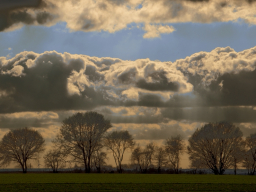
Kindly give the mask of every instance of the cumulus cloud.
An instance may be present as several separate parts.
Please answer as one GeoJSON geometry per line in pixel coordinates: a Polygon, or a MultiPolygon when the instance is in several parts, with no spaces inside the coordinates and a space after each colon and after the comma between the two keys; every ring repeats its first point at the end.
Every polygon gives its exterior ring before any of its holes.
{"type": "Polygon", "coordinates": [[[34,111],[99,110],[114,123],[127,123],[132,122],[142,124],[166,123],[171,120],[185,120],[203,122],[227,120],[234,122],[254,122],[256,100],[255,102],[256,72],[256,47],[238,52],[229,47],[224,48],[218,47],[210,52],[200,52],[174,62],[168,62],[152,61],[148,59],[141,59],[134,61],[126,61],[115,58],[100,58],[83,55],[63,54],[51,51],[40,54],[32,52],[23,52],[12,58],[0,57],[0,114],[34,111]]]}
{"type": "Polygon", "coordinates": [[[255,83],[256,47],[239,52],[236,52],[229,47],[224,48],[217,48],[210,52],[200,52],[184,59],[178,60],[175,63],[178,69],[187,74],[188,80],[194,87],[194,93],[198,100],[195,99],[196,105],[207,106],[248,106],[256,104],[254,97],[255,93],[255,83]]]}
{"type": "Polygon", "coordinates": [[[209,23],[216,22],[226,22],[231,21],[235,22],[241,19],[250,24],[256,24],[255,10],[256,6],[255,0],[234,0],[230,1],[224,0],[161,0],[157,1],[153,0],[130,0],[126,1],[106,0],[79,0],[75,1],[69,0],[62,1],[48,0],[39,0],[9,1],[5,0],[0,2],[0,21],[0,31],[9,30],[13,30],[24,25],[53,25],[58,22],[62,21],[67,23],[67,27],[72,31],[107,31],[111,33],[124,29],[130,24],[138,24],[145,31],[144,38],[151,38],[158,37],[163,33],[170,33],[174,31],[173,27],[168,25],[172,23],[187,22],[209,23]]]}
{"type": "Polygon", "coordinates": [[[1,113],[24,111],[35,111],[91,109],[102,105],[161,107],[236,106],[255,106],[255,86],[256,47],[240,52],[236,52],[229,47],[224,48],[217,48],[210,52],[202,52],[196,53],[187,58],[178,60],[173,63],[169,62],[152,61],[148,59],[141,59],[134,61],[125,61],[114,58],[103,58],[91,57],[84,55],[74,55],[67,53],[62,54],[52,51],[39,54],[32,52],[23,52],[10,59],[3,57],[0,58],[0,101],[2,106],[1,113]]]}
{"type": "Polygon", "coordinates": [[[161,100],[167,100],[175,93],[184,93],[192,91],[193,86],[187,82],[187,78],[169,62],[150,61],[149,59],[142,59],[134,61],[123,61],[119,59],[111,58],[97,58],[84,55],[72,55],[67,53],[61,54],[54,51],[39,54],[32,52],[23,52],[10,59],[3,57],[0,58],[0,101],[3,107],[0,109],[1,113],[24,111],[38,111],[84,109],[91,109],[97,106],[106,105],[125,105],[125,102],[133,101],[138,102],[144,97],[150,97],[159,96],[161,100]],[[133,89],[133,93],[129,92],[133,89]]]}
{"type": "Polygon", "coordinates": [[[49,25],[54,24],[58,21],[54,19],[58,17],[54,12],[53,7],[56,7],[51,2],[44,0],[22,0],[24,1],[14,0],[11,1],[7,0],[2,0],[0,3],[0,31],[10,30],[14,30],[21,27],[23,25],[49,25]]]}

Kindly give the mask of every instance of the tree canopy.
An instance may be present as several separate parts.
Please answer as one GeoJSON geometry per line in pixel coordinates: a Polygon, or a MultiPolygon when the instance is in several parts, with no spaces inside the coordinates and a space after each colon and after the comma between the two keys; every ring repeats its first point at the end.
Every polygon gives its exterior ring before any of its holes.
{"type": "Polygon", "coordinates": [[[12,162],[18,163],[21,167],[24,173],[28,172],[27,171],[27,162],[28,160],[37,158],[37,154],[44,151],[44,145],[45,141],[42,136],[38,131],[32,129],[26,128],[20,128],[22,129],[17,129],[9,131],[7,134],[5,134],[0,143],[0,161],[2,165],[7,165],[11,163],[12,162]]]}
{"type": "Polygon", "coordinates": [[[90,172],[91,168],[92,156],[99,147],[102,139],[107,130],[112,126],[110,121],[104,119],[104,116],[96,112],[87,112],[85,113],[77,113],[65,119],[60,129],[60,132],[55,142],[59,144],[64,149],[66,153],[70,154],[74,159],[74,160],[84,164],[86,172],[90,172]]]}
{"type": "Polygon", "coordinates": [[[197,129],[189,139],[189,146],[187,147],[190,160],[192,161],[192,164],[199,164],[203,167],[207,167],[211,169],[214,174],[223,174],[227,168],[228,168],[232,165],[233,161],[232,155],[236,149],[237,145],[242,142],[242,137],[243,135],[240,129],[231,123],[225,122],[219,122],[217,123],[209,123],[198,129],[197,129]]]}
{"type": "Polygon", "coordinates": [[[124,156],[124,152],[128,149],[131,149],[135,145],[134,140],[131,134],[127,131],[114,131],[110,133],[104,138],[104,143],[107,148],[108,149],[112,151],[115,162],[117,167],[117,170],[120,174],[122,171],[122,161],[124,156]]]}

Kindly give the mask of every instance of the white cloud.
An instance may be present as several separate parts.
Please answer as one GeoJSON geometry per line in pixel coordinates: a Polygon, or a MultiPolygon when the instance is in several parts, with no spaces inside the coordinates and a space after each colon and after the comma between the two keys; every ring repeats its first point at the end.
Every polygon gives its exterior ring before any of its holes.
{"type": "Polygon", "coordinates": [[[43,8],[42,10],[26,9],[27,18],[33,21],[28,21],[24,18],[18,22],[13,21],[6,26],[1,27],[5,30],[14,30],[21,26],[21,22],[28,24],[39,25],[43,24],[48,26],[56,24],[58,22],[62,21],[67,23],[67,28],[73,31],[106,31],[112,33],[124,29],[126,29],[129,24],[136,24],[146,31],[143,38],[153,38],[158,37],[164,33],[172,33],[175,29],[168,24],[186,22],[206,23],[219,22],[226,22],[230,21],[235,22],[242,20],[253,25],[256,25],[256,19],[255,15],[256,3],[248,3],[248,1],[235,0],[229,1],[217,0],[213,0],[195,3],[191,0],[133,0],[125,1],[103,0],[79,0],[75,1],[69,0],[64,1],[44,0],[48,6],[43,8]],[[138,8],[139,4],[141,8],[138,8]]]}
{"type": "Polygon", "coordinates": [[[202,84],[208,85],[214,80],[221,75],[228,73],[234,73],[236,74],[242,71],[253,71],[256,66],[256,47],[239,52],[237,52],[229,47],[223,48],[219,47],[209,52],[202,52],[196,53],[184,59],[180,59],[174,62],[174,65],[180,70],[186,73],[195,74],[202,76],[202,84]]]}
{"type": "Polygon", "coordinates": [[[175,30],[172,26],[166,25],[157,25],[145,24],[144,30],[147,32],[142,36],[145,38],[153,38],[160,37],[161,34],[168,34],[174,32],[175,30]]]}

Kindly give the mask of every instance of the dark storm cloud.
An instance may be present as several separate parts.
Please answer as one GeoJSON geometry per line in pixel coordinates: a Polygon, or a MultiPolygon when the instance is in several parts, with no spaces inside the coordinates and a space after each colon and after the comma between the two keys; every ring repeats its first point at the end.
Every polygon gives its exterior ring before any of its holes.
{"type": "Polygon", "coordinates": [[[117,78],[122,84],[128,84],[132,83],[134,78],[137,74],[138,73],[136,69],[137,68],[131,68],[127,70],[120,74],[117,78]]]}
{"type": "MultiPolygon", "coordinates": [[[[36,111],[65,110],[92,109],[97,106],[106,105],[120,106],[125,105],[132,106],[136,105],[143,106],[148,106],[163,107],[164,103],[161,96],[161,91],[167,92],[168,91],[180,91],[181,87],[176,88],[176,83],[184,87],[188,87],[183,75],[174,68],[171,70],[171,74],[168,74],[168,64],[159,64],[163,72],[159,72],[157,66],[148,59],[129,62],[134,66],[132,67],[124,61],[118,59],[104,58],[99,58],[82,55],[61,54],[54,51],[50,51],[42,54],[38,54],[31,52],[23,52],[10,59],[3,57],[0,58],[0,95],[1,113],[6,113],[26,111],[36,111]],[[139,96],[139,101],[133,101],[133,91],[129,90],[134,86],[137,81],[141,89],[136,91],[139,96]],[[147,79],[150,77],[155,83],[150,84],[145,80],[143,85],[140,80],[147,79]],[[169,82],[174,77],[175,85],[169,82]],[[128,91],[124,96],[124,91],[128,91]]],[[[147,121],[142,118],[141,122],[147,121]]]]}
{"type": "Polygon", "coordinates": [[[21,23],[27,25],[41,24],[41,25],[45,24],[49,21],[50,21],[55,18],[54,14],[45,11],[44,8],[48,6],[48,4],[42,0],[21,0],[23,1],[17,0],[3,0],[1,1],[0,2],[0,31],[3,31],[7,29],[12,27],[14,24],[18,24],[21,23]],[[29,11],[33,9],[33,12],[29,11]]]}
{"type": "MultiPolygon", "coordinates": [[[[189,75],[188,81],[195,87],[192,93],[188,95],[176,94],[172,96],[169,100],[163,101],[160,96],[154,95],[145,95],[141,96],[138,102],[138,105],[143,106],[153,106],[177,108],[192,107],[207,107],[240,106],[256,106],[256,70],[251,71],[242,71],[238,73],[226,73],[220,76],[215,80],[214,80],[207,86],[201,85],[203,76],[195,75],[189,75]]],[[[246,121],[250,121],[245,116],[246,121]]]]}
{"type": "Polygon", "coordinates": [[[238,53],[228,47],[226,48],[217,48],[211,52],[197,53],[185,59],[178,60],[174,63],[168,62],[151,61],[147,59],[132,61],[123,61],[118,59],[89,57],[85,55],[60,54],[54,51],[38,54],[31,52],[23,52],[8,60],[4,57],[0,57],[0,113],[8,113],[26,111],[82,110],[90,110],[102,106],[119,106],[130,107],[135,106],[146,107],[169,108],[168,112],[163,111],[162,115],[149,117],[137,113],[136,118],[128,116],[124,113],[118,116],[108,114],[112,121],[118,123],[133,121],[139,123],[150,123],[165,122],[165,118],[179,120],[186,119],[203,122],[225,120],[235,122],[252,122],[256,111],[239,106],[256,106],[256,50],[252,48],[238,53]]]}
{"type": "MultiPolygon", "coordinates": [[[[222,75],[218,75],[217,79],[212,81],[209,85],[206,86],[202,85],[202,76],[198,75],[193,75],[189,74],[188,82],[190,82],[194,87],[193,93],[196,97],[196,99],[192,97],[187,99],[191,101],[191,103],[195,103],[200,106],[252,106],[256,105],[256,70],[249,71],[245,70],[241,70],[240,72],[236,73],[232,72],[230,73],[226,73],[222,75]]],[[[170,103],[172,102],[172,98],[169,102],[170,103]]]]}
{"type": "Polygon", "coordinates": [[[150,75],[155,82],[148,82],[144,79],[139,80],[136,84],[137,87],[139,88],[148,90],[153,91],[178,91],[179,87],[179,85],[177,83],[169,82],[165,75],[166,75],[166,72],[156,72],[150,75]]]}
{"type": "Polygon", "coordinates": [[[37,119],[28,119],[30,120],[22,118],[20,119],[13,119],[2,117],[0,117],[0,128],[4,128],[15,129],[25,127],[42,127],[45,121],[46,120],[41,121],[37,119]]]}
{"type": "Polygon", "coordinates": [[[62,57],[58,54],[56,52],[46,53],[38,57],[34,62],[34,66],[28,68],[27,63],[29,58],[34,59],[37,55],[32,53],[28,54],[24,53],[19,55],[6,65],[2,66],[2,74],[0,74],[0,91],[2,94],[0,98],[1,107],[0,112],[3,113],[7,113],[21,111],[39,111],[43,110],[47,111],[52,110],[84,109],[90,109],[96,106],[104,103],[103,96],[95,91],[94,88],[86,87],[84,91],[81,91],[81,95],[70,95],[67,86],[67,81],[70,76],[72,71],[79,71],[84,66],[80,63],[72,62],[68,65],[64,62],[62,57]],[[22,69],[23,68],[22,74],[15,74],[21,71],[15,71],[18,67],[22,69]],[[15,68],[13,66],[16,61],[15,68]]]}
{"type": "Polygon", "coordinates": [[[166,122],[166,121],[162,116],[158,115],[153,116],[155,115],[150,116],[144,115],[128,116],[129,117],[125,116],[119,115],[121,116],[107,115],[103,115],[113,123],[119,124],[120,123],[128,123],[145,124],[152,124],[166,122]]]}
{"type": "Polygon", "coordinates": [[[246,0],[250,3],[252,3],[256,2],[256,0],[246,0]]]}
{"type": "Polygon", "coordinates": [[[155,107],[162,107],[164,106],[164,102],[162,100],[160,96],[149,94],[145,94],[147,95],[141,95],[139,99],[138,104],[140,106],[155,107]]]}
{"type": "Polygon", "coordinates": [[[19,128],[26,127],[41,128],[45,128],[54,123],[59,123],[59,117],[57,113],[51,112],[22,112],[18,113],[2,114],[0,116],[0,128],[16,129],[19,128]]]}
{"type": "Polygon", "coordinates": [[[227,73],[221,76],[216,80],[218,81],[214,81],[209,85],[210,90],[207,95],[208,97],[206,98],[208,103],[213,103],[214,106],[214,98],[208,96],[211,95],[216,95],[219,101],[219,105],[224,106],[251,105],[256,105],[256,70],[252,70],[254,71],[242,71],[237,74],[231,73],[227,73]],[[222,86],[220,89],[220,84],[222,84],[222,86]]]}
{"type": "Polygon", "coordinates": [[[166,106],[166,102],[163,101],[160,96],[151,94],[144,94],[139,96],[139,100],[137,101],[135,101],[129,100],[124,103],[125,106],[137,106],[154,107],[162,107],[166,106]]]}
{"type": "Polygon", "coordinates": [[[43,1],[41,0],[21,0],[23,1],[19,0],[1,0],[0,3],[0,10],[3,11],[9,11],[17,9],[26,8],[37,8],[43,5],[43,1]]]}
{"type": "Polygon", "coordinates": [[[104,79],[104,76],[102,74],[98,73],[96,67],[89,65],[85,67],[87,68],[86,69],[84,74],[87,75],[88,79],[89,77],[89,80],[94,82],[95,81],[100,81],[104,79]]]}
{"type": "Polygon", "coordinates": [[[161,112],[163,116],[163,117],[176,120],[186,120],[200,122],[212,122],[225,121],[237,123],[244,122],[256,122],[256,110],[255,110],[251,107],[192,107],[190,108],[167,108],[162,110],[161,112]]]}
{"type": "MultiPolygon", "coordinates": [[[[161,114],[157,114],[157,108],[153,108],[135,107],[121,107],[122,109],[112,111],[112,107],[103,107],[105,108],[100,108],[96,109],[96,111],[104,115],[105,118],[110,120],[112,123],[117,124],[133,123],[138,124],[151,124],[164,123],[169,122],[165,120],[161,114]],[[132,110],[132,114],[130,113],[132,110]]],[[[114,109],[118,109],[118,106],[117,108],[114,109]]]]}

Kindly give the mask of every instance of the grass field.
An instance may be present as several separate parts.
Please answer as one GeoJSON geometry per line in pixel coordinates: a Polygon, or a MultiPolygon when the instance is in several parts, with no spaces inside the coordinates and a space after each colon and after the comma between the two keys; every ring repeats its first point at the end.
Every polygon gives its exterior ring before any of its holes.
{"type": "Polygon", "coordinates": [[[240,175],[224,175],[220,176],[210,175],[192,175],[182,174],[178,175],[168,174],[100,174],[66,173],[68,174],[60,173],[56,174],[48,173],[33,173],[23,174],[5,173],[0,175],[0,191],[256,191],[256,176],[240,175]]]}

